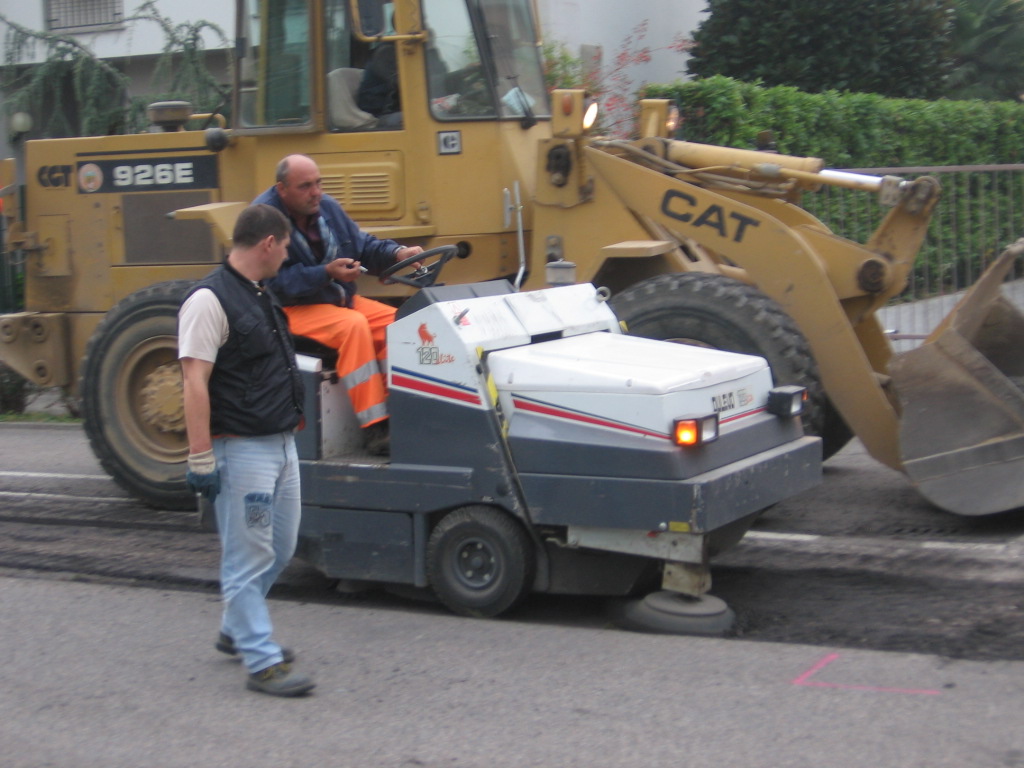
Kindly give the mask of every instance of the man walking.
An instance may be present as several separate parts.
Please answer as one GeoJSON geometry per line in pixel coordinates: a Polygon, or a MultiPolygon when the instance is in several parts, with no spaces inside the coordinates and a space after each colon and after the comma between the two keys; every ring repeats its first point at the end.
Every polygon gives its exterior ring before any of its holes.
{"type": "Polygon", "coordinates": [[[293,654],[273,641],[266,594],[295,551],[300,517],[299,470],[293,432],[302,419],[302,385],[284,312],[263,282],[275,276],[287,255],[290,224],[278,210],[266,205],[252,205],[242,212],[235,225],[232,249],[224,263],[192,289],[179,311],[179,355],[183,376],[185,418],[189,444],[187,481],[191,489],[213,502],[222,546],[221,589],[224,605],[218,650],[241,657],[248,671],[247,688],[279,696],[307,694],[316,684],[292,670],[293,654]]]}
{"type": "Polygon", "coordinates": [[[292,333],[311,338],[338,351],[337,372],[347,390],[370,453],[388,453],[386,382],[382,364],[386,357],[386,327],[395,319],[394,307],[357,295],[355,281],[363,270],[375,275],[396,262],[423,252],[420,246],[404,247],[391,240],[382,240],[361,230],[334,199],[322,191],[320,170],[313,159],[304,155],[290,155],[281,160],[276,169],[276,183],[253,201],[270,205],[287,215],[292,225],[288,257],[271,286],[284,305],[292,333]]]}

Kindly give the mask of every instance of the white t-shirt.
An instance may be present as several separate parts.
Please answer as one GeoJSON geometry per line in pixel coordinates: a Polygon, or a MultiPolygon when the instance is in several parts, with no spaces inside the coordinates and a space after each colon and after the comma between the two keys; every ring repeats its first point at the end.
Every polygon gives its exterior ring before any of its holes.
{"type": "Polygon", "coordinates": [[[194,292],[184,303],[179,312],[179,359],[188,357],[215,363],[219,348],[227,341],[229,334],[229,326],[226,313],[213,291],[207,288],[203,288],[194,292]]]}

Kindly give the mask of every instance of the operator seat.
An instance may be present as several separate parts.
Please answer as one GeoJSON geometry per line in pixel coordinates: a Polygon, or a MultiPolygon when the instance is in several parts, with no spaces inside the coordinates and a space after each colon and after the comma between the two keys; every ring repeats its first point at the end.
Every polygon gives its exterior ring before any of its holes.
{"type": "Polygon", "coordinates": [[[333,370],[336,368],[338,355],[337,350],[321,343],[309,337],[292,334],[293,343],[297,354],[301,354],[320,359],[322,362],[324,371],[333,370]]]}
{"type": "Polygon", "coordinates": [[[327,89],[328,111],[331,124],[336,129],[352,131],[369,130],[376,127],[378,120],[372,115],[360,109],[357,105],[355,95],[362,77],[363,70],[355,68],[336,68],[327,74],[327,89]]]}

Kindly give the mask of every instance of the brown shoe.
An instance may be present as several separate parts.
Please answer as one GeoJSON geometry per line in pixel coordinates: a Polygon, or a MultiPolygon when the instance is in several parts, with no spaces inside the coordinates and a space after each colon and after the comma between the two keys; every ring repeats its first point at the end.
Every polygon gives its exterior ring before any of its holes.
{"type": "Polygon", "coordinates": [[[290,665],[282,662],[248,675],[246,687],[251,690],[277,696],[290,697],[303,695],[311,691],[315,687],[315,683],[308,677],[299,674],[293,671],[290,665]]]}
{"type": "Polygon", "coordinates": [[[362,429],[363,435],[364,447],[371,455],[380,456],[386,456],[390,455],[390,444],[389,421],[383,420],[374,423],[362,429]]]}

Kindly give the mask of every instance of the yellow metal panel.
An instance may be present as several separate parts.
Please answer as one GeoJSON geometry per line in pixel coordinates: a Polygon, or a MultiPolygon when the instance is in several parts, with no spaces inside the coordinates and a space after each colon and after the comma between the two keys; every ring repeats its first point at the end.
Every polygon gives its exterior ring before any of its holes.
{"type": "Polygon", "coordinates": [[[15,183],[16,176],[16,162],[14,158],[7,158],[0,161],[0,193],[6,195],[9,191],[5,188],[15,183]]]}
{"type": "Polygon", "coordinates": [[[662,240],[630,240],[609,245],[602,248],[602,253],[608,257],[618,257],[641,258],[661,255],[673,250],[677,247],[675,243],[662,240]]]}
{"type": "Polygon", "coordinates": [[[248,203],[242,202],[220,202],[188,207],[174,211],[175,219],[186,220],[201,219],[209,223],[215,234],[215,238],[225,250],[231,247],[235,222],[239,214],[247,207],[248,203]]]}
{"type": "Polygon", "coordinates": [[[69,372],[67,352],[67,319],[64,313],[44,313],[26,312],[0,316],[0,359],[34,384],[45,387],[63,386],[69,383],[69,372]]]}
{"type": "Polygon", "coordinates": [[[69,250],[69,215],[47,215],[37,218],[38,240],[43,249],[39,253],[38,272],[39,276],[67,276],[71,274],[71,256],[69,250]]]}
{"type": "Polygon", "coordinates": [[[323,190],[336,199],[350,215],[375,220],[393,220],[401,218],[404,214],[403,193],[405,189],[404,164],[400,152],[369,152],[365,153],[345,153],[326,158],[316,157],[323,179],[323,190]]]}

